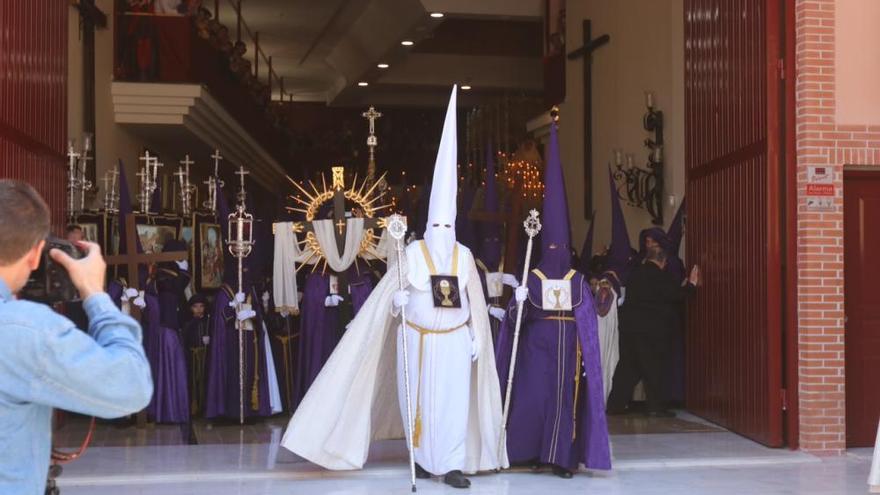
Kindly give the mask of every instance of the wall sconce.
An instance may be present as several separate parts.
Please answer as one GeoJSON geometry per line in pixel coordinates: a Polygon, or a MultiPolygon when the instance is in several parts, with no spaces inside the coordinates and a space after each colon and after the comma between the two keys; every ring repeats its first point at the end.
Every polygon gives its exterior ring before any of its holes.
{"type": "Polygon", "coordinates": [[[653,138],[645,138],[644,145],[648,152],[646,168],[636,167],[633,162],[633,155],[627,155],[625,165],[622,150],[614,149],[614,155],[615,168],[613,174],[617,187],[617,193],[620,198],[632,206],[646,209],[652,218],[652,223],[659,226],[664,225],[662,200],[664,191],[663,168],[664,164],[663,147],[663,112],[655,109],[654,104],[654,96],[652,92],[645,92],[645,103],[647,111],[643,118],[643,129],[654,134],[653,138]]]}

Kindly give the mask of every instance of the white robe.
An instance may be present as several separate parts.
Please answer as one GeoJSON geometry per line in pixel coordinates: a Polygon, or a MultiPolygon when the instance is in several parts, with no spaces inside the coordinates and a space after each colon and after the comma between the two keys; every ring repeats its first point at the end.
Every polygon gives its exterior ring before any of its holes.
{"type": "Polygon", "coordinates": [[[598,316],[598,331],[604,390],[606,405],[610,395],[613,381],[613,377],[619,360],[619,336],[618,313],[618,295],[612,291],[614,299],[608,312],[604,317],[598,316]]]}
{"type": "Polygon", "coordinates": [[[868,484],[871,488],[871,493],[880,493],[880,424],[878,424],[878,433],[875,442],[872,465],[868,480],[868,484]]]}
{"type": "MultiPolygon", "coordinates": [[[[389,269],[352,322],[293,416],[281,444],[301,457],[332,470],[361,469],[365,463],[371,441],[405,437],[400,405],[397,374],[402,374],[394,351],[399,333],[399,319],[391,317],[392,297],[399,287],[396,258],[389,259],[389,269]]],[[[456,468],[469,473],[508,467],[506,449],[498,450],[501,430],[501,397],[493,351],[488,316],[480,280],[470,251],[459,244],[460,282],[470,306],[463,305],[468,326],[448,335],[431,335],[426,340],[422,392],[422,443],[416,454],[425,469],[434,472],[464,462],[456,468]],[[471,334],[478,349],[478,359],[471,363],[471,334]],[[462,456],[462,434],[457,431],[466,416],[466,429],[462,456]],[[469,390],[470,400],[461,405],[459,391],[469,390]],[[455,364],[457,369],[444,374],[437,373],[455,364]],[[458,403],[439,403],[455,396],[458,403]],[[443,337],[452,337],[449,343],[438,344],[443,337]],[[469,386],[463,386],[460,381],[469,376],[469,386]]],[[[407,249],[403,264],[411,295],[407,318],[428,328],[435,323],[433,304],[429,311],[417,310],[427,270],[419,252],[417,242],[407,249]]],[[[408,334],[410,367],[418,365],[418,334],[410,330],[408,334]]],[[[443,325],[461,313],[451,311],[436,322],[443,325]]]]}

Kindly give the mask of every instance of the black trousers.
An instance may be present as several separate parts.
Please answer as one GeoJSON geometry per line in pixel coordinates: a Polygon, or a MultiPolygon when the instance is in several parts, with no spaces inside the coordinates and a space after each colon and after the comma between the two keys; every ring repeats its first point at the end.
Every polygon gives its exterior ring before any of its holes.
{"type": "Polygon", "coordinates": [[[640,380],[644,382],[648,412],[663,410],[667,400],[669,337],[666,332],[658,331],[654,332],[620,332],[620,358],[614,374],[611,392],[608,403],[608,410],[621,411],[627,406],[632,398],[634,389],[640,380]]]}

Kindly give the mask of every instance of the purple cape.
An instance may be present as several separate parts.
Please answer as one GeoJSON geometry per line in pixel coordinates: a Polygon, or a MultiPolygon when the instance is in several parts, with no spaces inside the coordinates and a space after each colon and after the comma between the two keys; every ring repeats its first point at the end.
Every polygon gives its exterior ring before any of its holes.
{"type": "MultiPolygon", "coordinates": [[[[572,278],[573,295],[580,294],[580,301],[569,315],[574,317],[574,322],[544,319],[560,312],[546,312],[528,300],[525,304],[516,371],[514,378],[507,438],[508,453],[512,463],[531,461],[535,459],[572,469],[582,462],[588,469],[611,469],[610,450],[605,412],[597,320],[589,286],[581,273],[572,278]],[[571,406],[574,400],[574,365],[575,341],[581,345],[584,376],[579,385],[575,408],[558,406],[557,399],[571,406]],[[561,420],[554,430],[550,408],[570,421],[561,420]],[[564,351],[561,358],[548,349],[564,351]],[[564,368],[562,379],[557,378],[560,367],[564,368]],[[561,390],[558,398],[554,392],[561,390]]],[[[505,393],[511,357],[516,315],[516,302],[512,299],[499,334],[496,357],[502,392],[505,393]]],[[[533,273],[528,282],[529,286],[541,282],[533,273]]]]}
{"type": "MultiPolygon", "coordinates": [[[[330,277],[317,271],[307,276],[301,309],[300,330],[296,376],[293,391],[293,408],[297,407],[335,348],[342,336],[339,330],[339,308],[325,306],[325,300],[330,290],[330,277]]],[[[354,264],[348,271],[349,284],[351,291],[351,301],[356,315],[372,290],[373,284],[369,271],[361,269],[359,274],[354,264]]]]}
{"type": "MultiPolygon", "coordinates": [[[[219,417],[239,418],[239,332],[236,328],[235,310],[228,305],[234,296],[234,290],[225,283],[217,293],[211,316],[211,338],[208,354],[206,417],[210,419],[219,417]]],[[[244,331],[244,417],[267,416],[272,414],[271,410],[267,377],[267,365],[262,326],[262,312],[260,300],[251,286],[245,289],[245,295],[250,295],[252,307],[258,314],[252,321],[255,331],[244,331]]]]}

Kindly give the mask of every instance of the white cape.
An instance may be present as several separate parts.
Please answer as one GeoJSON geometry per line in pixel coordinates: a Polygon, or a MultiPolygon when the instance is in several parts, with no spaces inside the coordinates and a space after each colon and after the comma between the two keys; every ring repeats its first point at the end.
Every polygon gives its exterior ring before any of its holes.
{"type": "MultiPolygon", "coordinates": [[[[315,380],[292,418],[282,441],[282,446],[309,461],[331,470],[346,470],[361,469],[366,461],[371,440],[404,439],[404,424],[401,418],[397,393],[396,333],[399,322],[391,316],[392,296],[399,289],[396,256],[389,256],[389,269],[349,326],[338,345],[315,380]]],[[[498,450],[502,419],[502,404],[486,304],[479,276],[471,276],[465,285],[470,303],[470,322],[475,338],[481,341],[479,358],[472,364],[470,412],[467,437],[465,472],[471,473],[509,467],[506,449],[498,450]]],[[[475,273],[473,257],[467,269],[475,273]]]]}
{"type": "Polygon", "coordinates": [[[603,317],[598,317],[598,331],[605,399],[606,405],[612,388],[613,378],[619,358],[618,296],[612,290],[613,298],[609,312],[603,317]]]}

